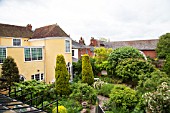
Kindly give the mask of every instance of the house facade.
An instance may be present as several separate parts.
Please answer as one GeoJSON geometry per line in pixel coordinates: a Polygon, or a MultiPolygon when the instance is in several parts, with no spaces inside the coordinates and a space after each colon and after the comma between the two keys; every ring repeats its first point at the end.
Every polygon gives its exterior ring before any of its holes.
{"type": "Polygon", "coordinates": [[[64,56],[66,63],[68,71],[71,75],[72,57],[72,52],[71,50],[72,46],[72,42],[70,37],[56,24],[50,25],[35,29],[35,31],[32,31],[32,27],[29,23],[26,27],[4,24],[0,24],[0,64],[2,64],[4,60],[7,56],[11,56],[15,61],[16,62],[19,69],[19,73],[25,80],[29,80],[33,79],[43,81],[47,83],[50,83],[55,81],[55,73],[56,57],[58,54],[62,54],[64,56]]]}

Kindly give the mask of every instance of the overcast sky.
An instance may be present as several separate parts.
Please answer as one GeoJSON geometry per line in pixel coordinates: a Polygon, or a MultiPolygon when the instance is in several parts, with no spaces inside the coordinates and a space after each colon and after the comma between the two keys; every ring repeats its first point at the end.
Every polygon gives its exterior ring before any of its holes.
{"type": "Polygon", "coordinates": [[[32,24],[33,29],[44,26],[57,23],[67,34],[70,34],[71,38],[78,41],[81,36],[85,39],[85,43],[88,44],[91,37],[98,38],[96,39],[103,38],[108,38],[112,41],[125,40],[148,39],[154,39],[170,31],[170,0],[0,0],[0,23],[10,24],[22,26],[26,26],[28,24],[32,24]]]}

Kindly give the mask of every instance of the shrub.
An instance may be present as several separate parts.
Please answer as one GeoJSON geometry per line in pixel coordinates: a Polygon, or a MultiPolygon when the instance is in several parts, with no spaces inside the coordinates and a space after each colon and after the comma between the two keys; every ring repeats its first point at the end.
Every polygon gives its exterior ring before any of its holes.
{"type": "Polygon", "coordinates": [[[110,103],[112,109],[114,107],[119,109],[119,108],[124,110],[125,111],[133,111],[133,110],[138,102],[138,97],[137,99],[136,91],[124,85],[115,85],[113,89],[111,91],[109,103],[110,103]]]}
{"type": "Polygon", "coordinates": [[[94,77],[92,69],[89,58],[90,57],[86,54],[82,56],[82,81],[83,83],[87,83],[88,85],[92,85],[94,81],[94,77]]]}
{"type": "MultiPolygon", "coordinates": [[[[44,111],[51,112],[52,111],[52,107],[50,106],[45,106],[47,107],[43,108],[44,111]]],[[[48,101],[44,101],[43,104],[43,106],[50,104],[48,101]]],[[[39,103],[38,108],[42,108],[42,104],[40,104],[39,103]]]]}
{"type": "Polygon", "coordinates": [[[101,81],[100,79],[98,80],[97,81],[93,83],[93,87],[96,89],[101,89],[101,88],[104,83],[104,81],[101,81]]]}
{"type": "Polygon", "coordinates": [[[95,104],[97,95],[96,94],[95,90],[90,86],[86,83],[82,83],[78,82],[79,83],[74,83],[71,87],[72,91],[73,90],[71,94],[70,95],[71,98],[76,100],[80,102],[84,101],[88,101],[90,103],[95,104]]]}
{"type": "Polygon", "coordinates": [[[99,94],[104,96],[109,97],[109,93],[110,95],[112,88],[113,90],[114,85],[113,84],[105,83],[105,85],[104,83],[98,93],[99,94]]]}
{"type": "Polygon", "coordinates": [[[147,106],[146,110],[147,112],[158,113],[168,113],[170,109],[170,86],[167,86],[169,85],[165,82],[163,82],[157,89],[157,91],[153,92],[149,92],[144,94],[143,96],[145,100],[145,102],[147,106]]]}
{"type": "Polygon", "coordinates": [[[141,59],[125,59],[120,62],[118,64],[116,68],[116,75],[121,78],[122,78],[125,83],[130,82],[134,84],[132,85],[136,85],[138,81],[140,76],[148,73],[152,73],[155,69],[153,65],[148,62],[145,61],[141,59]]]}
{"type": "Polygon", "coordinates": [[[56,63],[55,76],[56,79],[55,84],[56,89],[57,93],[57,94],[62,95],[68,95],[70,93],[70,89],[69,82],[70,77],[66,67],[66,63],[64,58],[63,55],[57,55],[56,63]]]}
{"type": "Polygon", "coordinates": [[[66,107],[64,108],[66,108],[68,113],[76,113],[80,112],[83,108],[81,104],[80,105],[79,101],[77,101],[74,99],[73,99],[66,97],[67,98],[63,98],[59,100],[59,105],[62,105],[66,107]]]}
{"type": "Polygon", "coordinates": [[[151,73],[152,74],[148,74],[141,76],[140,77],[140,81],[138,82],[137,91],[142,94],[147,93],[145,92],[149,92],[156,91],[156,88],[160,85],[161,85],[162,82],[168,82],[166,83],[170,84],[170,79],[166,74],[166,73],[159,71],[161,70],[157,70],[151,73]]]}
{"type": "MultiPolygon", "coordinates": [[[[58,106],[58,113],[67,113],[67,109],[63,106],[58,106]]],[[[56,113],[57,111],[57,107],[55,107],[52,111],[52,113],[56,113]]]]}
{"type": "Polygon", "coordinates": [[[122,60],[128,58],[142,58],[143,59],[144,58],[142,54],[140,53],[138,49],[128,46],[129,47],[121,47],[114,50],[113,49],[113,53],[112,51],[108,58],[108,61],[110,66],[108,67],[111,67],[112,71],[111,74],[114,74],[115,69],[118,63],[122,60]]]}

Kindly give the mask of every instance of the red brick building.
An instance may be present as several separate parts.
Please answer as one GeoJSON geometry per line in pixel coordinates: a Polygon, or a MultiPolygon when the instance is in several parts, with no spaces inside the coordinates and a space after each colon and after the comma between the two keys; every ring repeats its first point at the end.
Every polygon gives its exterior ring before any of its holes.
{"type": "Polygon", "coordinates": [[[99,47],[113,48],[114,49],[125,46],[131,46],[138,49],[143,52],[146,56],[148,56],[152,58],[156,58],[157,56],[155,49],[156,49],[157,44],[159,40],[160,39],[154,39],[144,40],[140,40],[126,41],[122,41],[106,42],[102,41],[92,38],[91,38],[90,42],[90,46],[99,47]]]}
{"type": "MultiPolygon", "coordinates": [[[[138,50],[142,51],[145,55],[150,57],[152,58],[156,58],[157,56],[155,49],[156,49],[157,44],[159,40],[159,39],[140,40],[126,41],[120,41],[108,42],[102,41],[95,39],[92,37],[90,41],[90,45],[88,46],[85,45],[84,41],[85,40],[81,37],[79,41],[79,43],[75,41],[72,42],[73,48],[73,49],[77,49],[78,53],[78,55],[77,59],[80,59],[82,55],[87,54],[91,57],[95,56],[94,55],[94,50],[97,46],[98,47],[113,48],[114,49],[125,46],[131,46],[138,49],[138,50]]],[[[74,58],[73,56],[73,61],[77,61],[74,58]]]]}

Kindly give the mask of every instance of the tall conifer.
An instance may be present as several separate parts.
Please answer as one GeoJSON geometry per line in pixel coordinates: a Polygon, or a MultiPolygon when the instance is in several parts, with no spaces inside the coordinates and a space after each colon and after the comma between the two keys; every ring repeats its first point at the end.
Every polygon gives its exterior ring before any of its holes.
{"type": "Polygon", "coordinates": [[[89,56],[86,54],[82,56],[82,82],[89,84],[87,85],[92,85],[94,81],[94,73],[93,75],[92,67],[90,63],[89,56]]]}
{"type": "Polygon", "coordinates": [[[70,77],[66,67],[66,63],[64,58],[63,55],[57,55],[56,61],[55,76],[56,79],[55,84],[56,89],[57,93],[57,94],[61,95],[65,95],[69,94],[70,90],[69,81],[70,77]]]}

